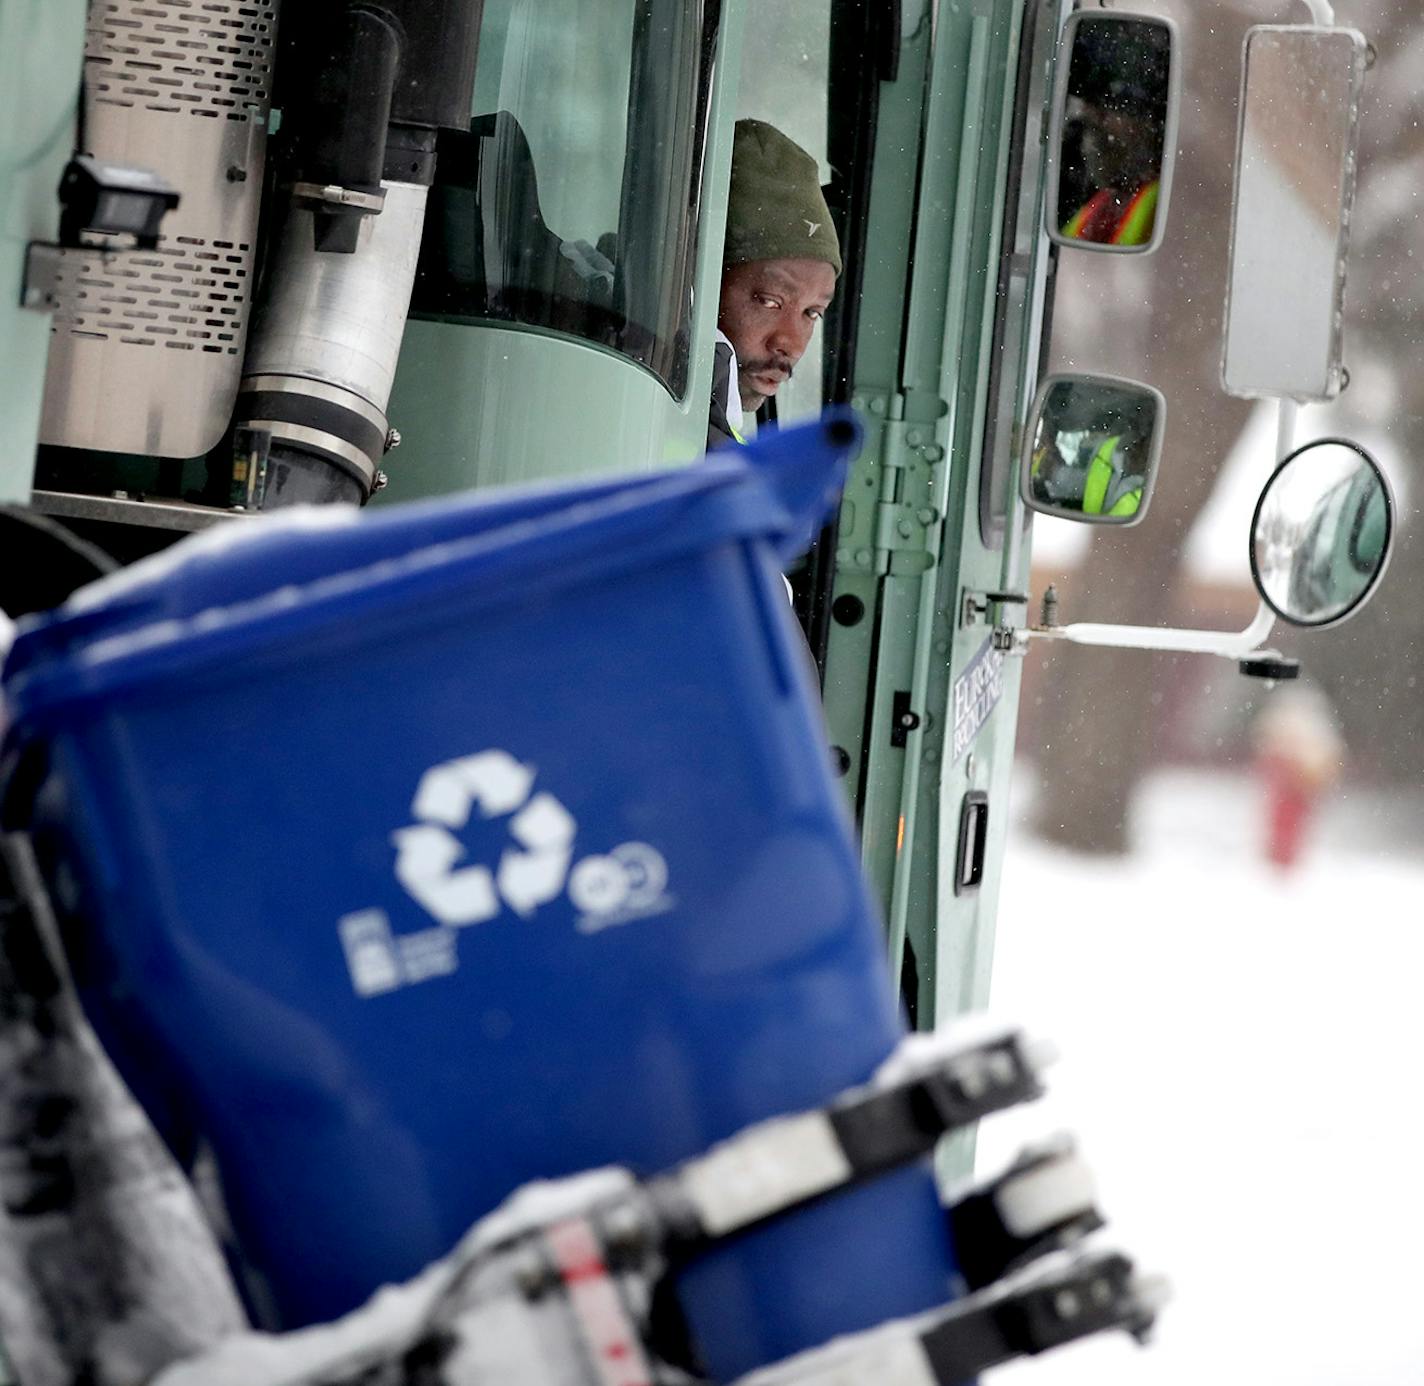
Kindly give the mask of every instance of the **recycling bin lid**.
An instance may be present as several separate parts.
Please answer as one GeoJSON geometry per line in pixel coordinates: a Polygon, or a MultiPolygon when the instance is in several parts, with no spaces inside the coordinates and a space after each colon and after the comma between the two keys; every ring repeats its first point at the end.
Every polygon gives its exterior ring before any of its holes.
{"type": "Polygon", "coordinates": [[[454,583],[476,604],[498,604],[518,593],[591,580],[738,538],[762,538],[783,563],[804,549],[836,502],[861,431],[848,411],[833,411],[816,423],[771,434],[749,446],[717,452],[686,468],[621,477],[480,491],[366,512],[349,507],[306,507],[210,529],[81,589],[55,611],[23,620],[2,669],[7,736],[67,705],[225,659],[402,601],[419,603],[454,583]]]}

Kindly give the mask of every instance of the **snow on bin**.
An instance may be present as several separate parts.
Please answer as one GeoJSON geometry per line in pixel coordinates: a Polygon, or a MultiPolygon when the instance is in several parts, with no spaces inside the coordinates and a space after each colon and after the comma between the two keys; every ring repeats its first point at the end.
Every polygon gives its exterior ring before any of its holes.
{"type": "MultiPolygon", "coordinates": [[[[249,1306],[271,1328],[326,1321],[446,1252],[473,1221],[524,1182],[615,1162],[652,1173],[768,1115],[810,1107],[870,1075],[901,1033],[879,925],[865,888],[779,568],[835,502],[855,428],[839,419],[677,472],[416,504],[372,515],[322,510],[212,532],[84,590],[56,613],[23,628],[4,669],[10,802],[26,812],[63,913],[77,981],[96,1029],[179,1158],[212,1152],[249,1306]]],[[[685,1272],[681,1292],[695,1335],[719,1378],[946,1298],[952,1265],[929,1170],[916,1167],[750,1235],[685,1272]]]]}

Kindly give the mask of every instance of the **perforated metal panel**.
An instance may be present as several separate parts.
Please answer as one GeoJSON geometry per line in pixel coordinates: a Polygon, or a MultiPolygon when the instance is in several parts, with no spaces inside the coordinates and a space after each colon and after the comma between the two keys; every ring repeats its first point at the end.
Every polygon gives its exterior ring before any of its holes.
{"type": "Polygon", "coordinates": [[[156,251],[109,256],[67,257],[62,279],[66,288],[54,318],[55,330],[95,340],[117,340],[123,344],[238,356],[241,331],[246,322],[251,252],[251,244],[179,236],[177,246],[162,245],[156,251]]]}
{"type": "Polygon", "coordinates": [[[87,150],[102,159],[154,169],[179,189],[183,201],[165,220],[163,240],[154,251],[64,252],[41,436],[47,444],[180,458],[201,455],[220,440],[236,398],[251,302],[254,247],[263,171],[279,0],[93,0],[86,43],[87,150]]]}
{"type": "Polygon", "coordinates": [[[86,59],[89,64],[92,99],[98,103],[241,121],[250,119],[250,106],[265,106],[269,94],[277,4],[236,3],[232,0],[99,0],[91,6],[86,59]]]}

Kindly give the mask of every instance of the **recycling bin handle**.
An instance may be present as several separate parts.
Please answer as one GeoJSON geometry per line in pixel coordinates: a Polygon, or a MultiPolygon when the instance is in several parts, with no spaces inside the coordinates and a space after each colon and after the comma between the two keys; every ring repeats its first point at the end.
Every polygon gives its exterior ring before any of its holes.
{"type": "Polygon", "coordinates": [[[821,416],[816,434],[808,438],[809,428],[778,431],[760,439],[743,452],[751,466],[766,479],[770,496],[785,514],[785,522],[769,535],[779,559],[784,563],[802,554],[814,540],[826,518],[839,502],[850,463],[862,443],[863,431],[852,410],[837,407],[821,416]]]}

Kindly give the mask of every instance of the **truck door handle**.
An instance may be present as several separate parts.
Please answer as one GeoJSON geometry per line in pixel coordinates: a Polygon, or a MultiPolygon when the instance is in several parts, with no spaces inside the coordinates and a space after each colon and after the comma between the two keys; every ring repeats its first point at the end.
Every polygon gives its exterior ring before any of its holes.
{"type": "Polygon", "coordinates": [[[983,879],[989,820],[989,798],[986,792],[972,789],[964,796],[961,812],[955,882],[955,895],[980,888],[983,879]]]}

